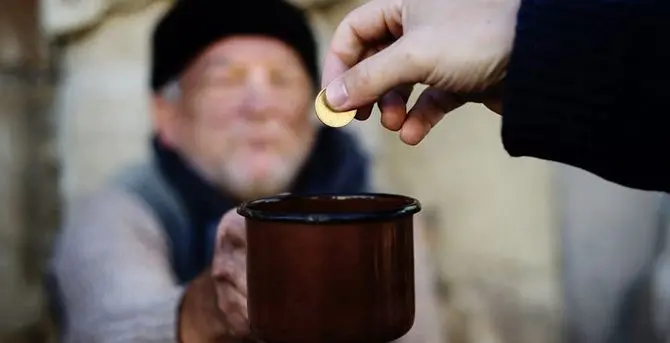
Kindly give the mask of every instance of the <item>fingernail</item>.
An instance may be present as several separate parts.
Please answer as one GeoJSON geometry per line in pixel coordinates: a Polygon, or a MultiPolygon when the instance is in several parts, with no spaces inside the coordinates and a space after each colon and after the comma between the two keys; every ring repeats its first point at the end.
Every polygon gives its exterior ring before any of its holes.
{"type": "Polygon", "coordinates": [[[341,79],[336,79],[327,86],[326,91],[326,100],[328,105],[334,110],[338,110],[347,102],[348,96],[348,92],[344,83],[341,79]]]}

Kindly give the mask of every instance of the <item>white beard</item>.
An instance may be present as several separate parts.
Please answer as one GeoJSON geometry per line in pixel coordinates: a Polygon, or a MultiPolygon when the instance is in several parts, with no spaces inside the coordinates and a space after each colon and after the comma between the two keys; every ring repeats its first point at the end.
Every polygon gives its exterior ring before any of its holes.
{"type": "Polygon", "coordinates": [[[306,144],[296,149],[300,149],[290,154],[282,154],[273,151],[271,156],[264,156],[264,175],[258,175],[255,164],[257,162],[254,158],[242,151],[233,153],[229,158],[221,167],[219,171],[219,183],[227,192],[243,201],[269,196],[284,192],[290,187],[301,168],[310,151],[311,144],[306,144]]]}
{"type": "Polygon", "coordinates": [[[226,192],[240,200],[245,201],[278,194],[287,191],[298,174],[310,152],[316,135],[312,130],[316,130],[316,126],[312,126],[310,131],[306,132],[289,131],[278,121],[266,122],[264,127],[252,127],[242,124],[230,128],[227,134],[230,138],[229,144],[221,147],[224,151],[218,163],[195,163],[207,178],[226,192]],[[245,145],[245,139],[240,137],[251,135],[261,129],[266,130],[267,136],[282,137],[283,143],[281,148],[275,149],[271,148],[265,151],[255,150],[245,145]]]}

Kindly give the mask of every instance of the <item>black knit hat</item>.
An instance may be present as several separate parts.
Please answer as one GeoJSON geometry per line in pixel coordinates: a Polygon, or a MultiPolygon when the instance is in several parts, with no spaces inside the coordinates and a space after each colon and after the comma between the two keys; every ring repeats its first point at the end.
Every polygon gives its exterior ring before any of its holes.
{"type": "Polygon", "coordinates": [[[212,44],[225,37],[238,34],[252,34],[269,36],[280,40],[297,50],[315,86],[319,85],[316,42],[305,14],[299,9],[283,0],[178,0],[158,23],[153,33],[151,59],[151,87],[153,91],[158,91],[167,83],[180,75],[196,57],[212,44]]]}

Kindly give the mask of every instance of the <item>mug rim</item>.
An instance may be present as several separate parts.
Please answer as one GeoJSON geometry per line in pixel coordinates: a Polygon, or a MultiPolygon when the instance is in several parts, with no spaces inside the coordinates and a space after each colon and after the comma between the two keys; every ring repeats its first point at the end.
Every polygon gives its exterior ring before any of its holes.
{"type": "Polygon", "coordinates": [[[413,215],[417,213],[421,210],[421,205],[419,201],[412,197],[397,194],[383,193],[328,194],[295,195],[286,193],[273,196],[260,198],[242,203],[237,209],[237,213],[246,218],[263,221],[286,222],[316,224],[314,223],[328,224],[369,221],[390,220],[413,215]],[[255,206],[265,204],[289,200],[324,199],[336,200],[365,199],[372,200],[380,198],[402,200],[405,202],[390,210],[385,210],[361,212],[327,213],[314,213],[280,212],[270,211],[254,208],[255,206]]]}

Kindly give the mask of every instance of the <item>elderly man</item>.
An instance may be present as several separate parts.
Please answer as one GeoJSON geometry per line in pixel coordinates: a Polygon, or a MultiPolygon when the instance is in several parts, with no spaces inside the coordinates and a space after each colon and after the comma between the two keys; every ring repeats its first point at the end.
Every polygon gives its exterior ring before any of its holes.
{"type": "MultiPolygon", "coordinates": [[[[343,131],[318,126],[310,110],[319,81],[314,38],[303,13],[282,1],[179,1],[159,23],[153,37],[153,64],[151,84],[154,95],[152,115],[154,125],[153,162],[131,168],[79,205],[72,208],[55,250],[53,272],[66,342],[207,342],[243,338],[249,333],[246,312],[246,282],[244,254],[226,249],[229,231],[244,229],[239,217],[231,210],[242,201],[283,192],[302,193],[340,193],[369,191],[369,161],[354,138],[343,131]]],[[[419,240],[417,250],[417,321],[403,342],[439,343],[440,330],[423,241],[419,240]]]]}

